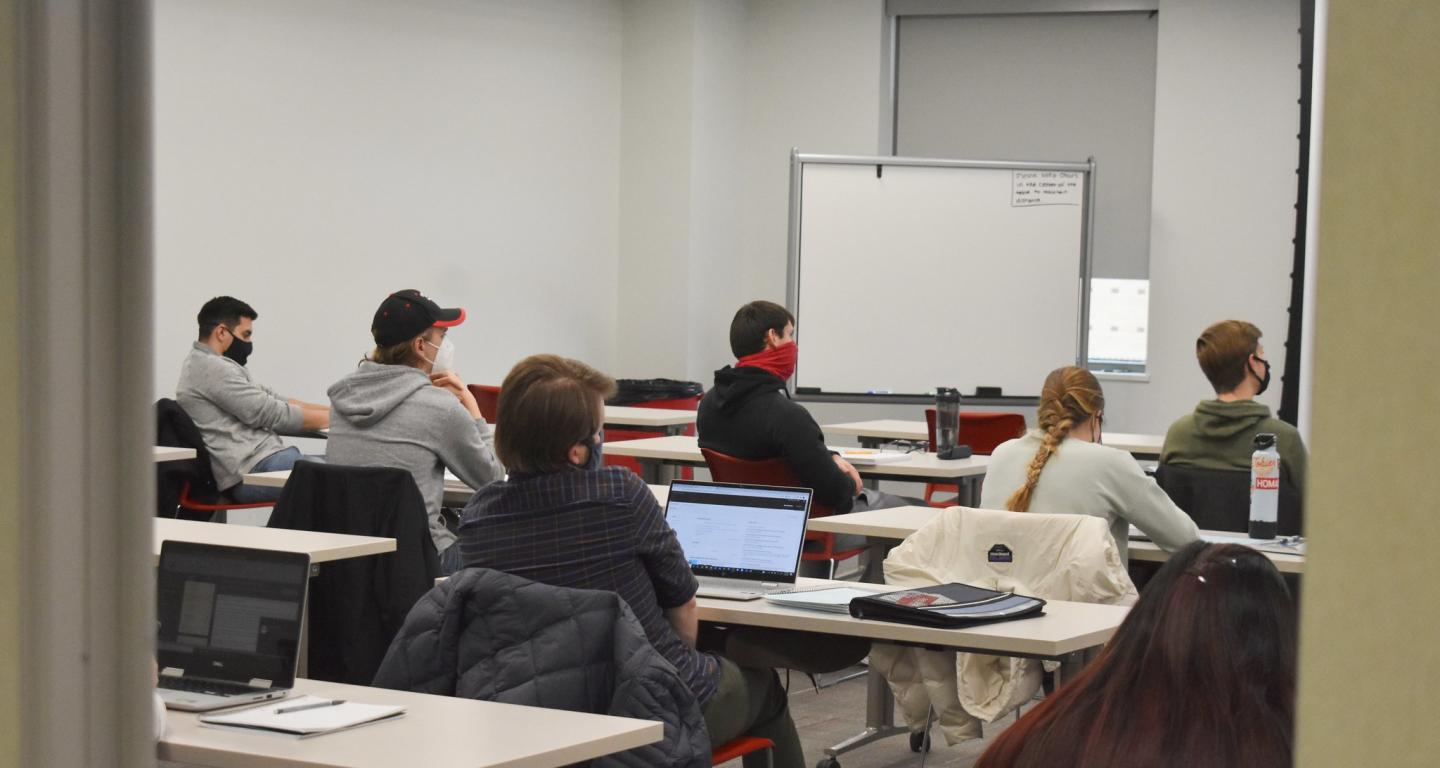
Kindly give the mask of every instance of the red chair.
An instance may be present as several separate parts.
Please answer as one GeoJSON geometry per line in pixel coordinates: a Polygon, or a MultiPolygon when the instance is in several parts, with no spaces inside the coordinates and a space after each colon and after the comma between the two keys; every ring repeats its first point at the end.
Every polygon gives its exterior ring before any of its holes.
{"type": "MultiPolygon", "coordinates": [[[[974,455],[989,455],[1002,443],[1021,436],[1025,433],[1026,423],[1023,415],[1015,413],[983,412],[960,412],[960,442],[970,446],[974,455]]],[[[959,486],[952,484],[927,484],[924,499],[928,505],[941,508],[952,506],[958,501],[959,486]],[[938,493],[955,493],[956,499],[935,501],[933,497],[938,493]]],[[[936,409],[925,409],[930,452],[936,451],[936,409]]]]}
{"type": "Polygon", "coordinates": [[[498,411],[498,399],[501,387],[487,385],[471,384],[467,387],[475,399],[482,416],[491,425],[495,424],[498,411]]]}
{"type": "Polygon", "coordinates": [[[762,750],[766,752],[766,764],[773,767],[773,754],[774,742],[770,739],[742,736],[712,750],[712,766],[716,766],[762,750]]]}
{"type": "MultiPolygon", "coordinates": [[[[789,463],[783,457],[760,460],[744,460],[702,447],[702,452],[713,479],[719,482],[725,482],[790,487],[806,487],[795,475],[789,463]]],[[[808,542],[814,542],[820,544],[820,550],[802,552],[801,561],[828,561],[830,565],[829,577],[833,579],[836,562],[858,556],[864,551],[864,547],[837,551],[835,547],[835,537],[833,533],[807,531],[805,537],[808,542]]],[[[810,518],[829,516],[834,514],[833,508],[812,501],[810,518]]]]}
{"type": "Polygon", "coordinates": [[[219,501],[212,503],[201,502],[190,496],[191,483],[187,480],[181,488],[178,503],[180,509],[192,512],[206,513],[213,522],[226,522],[226,513],[232,510],[266,508],[275,507],[275,501],[244,503],[226,501],[222,495],[219,501]]]}
{"type": "MultiPolygon", "coordinates": [[[[635,404],[630,407],[696,411],[702,396],[650,401],[635,404]]],[[[663,436],[662,432],[634,429],[611,429],[607,428],[605,432],[605,441],[609,443],[663,436]]],[[[604,466],[621,466],[629,468],[637,474],[641,474],[641,465],[637,458],[605,455],[604,466]]],[[[681,479],[693,479],[693,469],[689,467],[682,467],[677,475],[681,479]]],[[[695,433],[695,427],[691,423],[682,434],[692,437],[695,433]]]]}

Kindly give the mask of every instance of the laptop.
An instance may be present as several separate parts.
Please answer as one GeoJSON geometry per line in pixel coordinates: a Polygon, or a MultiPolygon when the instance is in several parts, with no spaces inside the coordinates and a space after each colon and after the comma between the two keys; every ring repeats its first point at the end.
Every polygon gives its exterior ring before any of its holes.
{"type": "Polygon", "coordinates": [[[794,590],[812,497],[811,489],[677,480],[671,483],[665,518],[676,534],[699,584],[698,596],[752,601],[773,593],[794,590]]]}
{"type": "Polygon", "coordinates": [[[157,659],[159,670],[158,691],[168,708],[187,711],[204,711],[285,697],[293,686],[309,582],[310,560],[307,554],[171,541],[164,541],[157,573],[157,659]]]}

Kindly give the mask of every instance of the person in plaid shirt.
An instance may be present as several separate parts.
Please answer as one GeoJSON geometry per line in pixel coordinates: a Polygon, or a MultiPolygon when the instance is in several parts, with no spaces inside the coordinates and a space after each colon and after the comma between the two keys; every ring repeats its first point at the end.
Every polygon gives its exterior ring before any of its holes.
{"type": "MultiPolygon", "coordinates": [[[[519,362],[502,382],[497,415],[496,449],[510,476],[476,491],[462,515],[458,541],[465,566],[495,569],[554,586],[615,591],[626,601],[657,650],[674,665],[702,705],[713,744],[719,745],[743,734],[773,739],[775,766],[801,768],[805,763],[784,690],[774,670],[742,667],[723,657],[697,650],[696,580],[680,545],[650,489],[628,468],[602,466],[604,399],[615,391],[614,379],[583,363],[554,355],[535,355],[519,362]]],[[[763,765],[763,755],[755,755],[754,765],[763,765]]]]}

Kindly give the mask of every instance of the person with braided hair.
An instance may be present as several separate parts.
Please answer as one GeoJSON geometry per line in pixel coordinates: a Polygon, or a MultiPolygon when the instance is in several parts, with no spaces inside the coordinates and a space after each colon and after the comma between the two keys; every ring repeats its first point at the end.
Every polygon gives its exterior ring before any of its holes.
{"type": "Polygon", "coordinates": [[[1128,524],[1134,524],[1164,550],[1174,552],[1199,538],[1195,524],[1143,470],[1129,453],[1101,444],[1105,397],[1094,375],[1083,368],[1068,366],[1053,370],[1044,381],[1037,416],[1038,428],[998,446],[993,453],[982,490],[981,507],[1022,512],[1087,514],[1107,519],[1121,556],[1128,557],[1128,524]]]}

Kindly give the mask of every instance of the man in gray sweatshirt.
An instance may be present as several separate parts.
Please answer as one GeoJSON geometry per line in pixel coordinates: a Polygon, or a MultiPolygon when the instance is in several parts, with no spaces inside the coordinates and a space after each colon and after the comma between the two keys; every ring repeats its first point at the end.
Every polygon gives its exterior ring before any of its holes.
{"type": "Polygon", "coordinates": [[[387,297],[375,314],[371,331],[377,348],[356,370],[330,387],[331,428],[326,457],[329,462],[343,465],[397,467],[409,470],[427,504],[430,530],[444,573],[450,574],[460,566],[456,535],[446,525],[441,512],[446,469],[474,490],[504,477],[505,470],[494,451],[494,435],[469,390],[451,368],[454,350],[446,336],[448,329],[464,321],[464,310],[442,308],[415,290],[405,290],[387,297]]]}
{"type": "Polygon", "coordinates": [[[246,364],[253,349],[253,322],[259,315],[246,303],[226,295],[207,301],[198,314],[199,337],[183,363],[176,389],[176,400],[200,430],[218,487],[237,503],[278,500],[281,488],[246,486],[240,480],[245,473],[290,469],[301,456],[299,449],[285,446],[278,434],[327,427],[329,420],[328,407],[285,397],[253,380],[246,364]]]}

